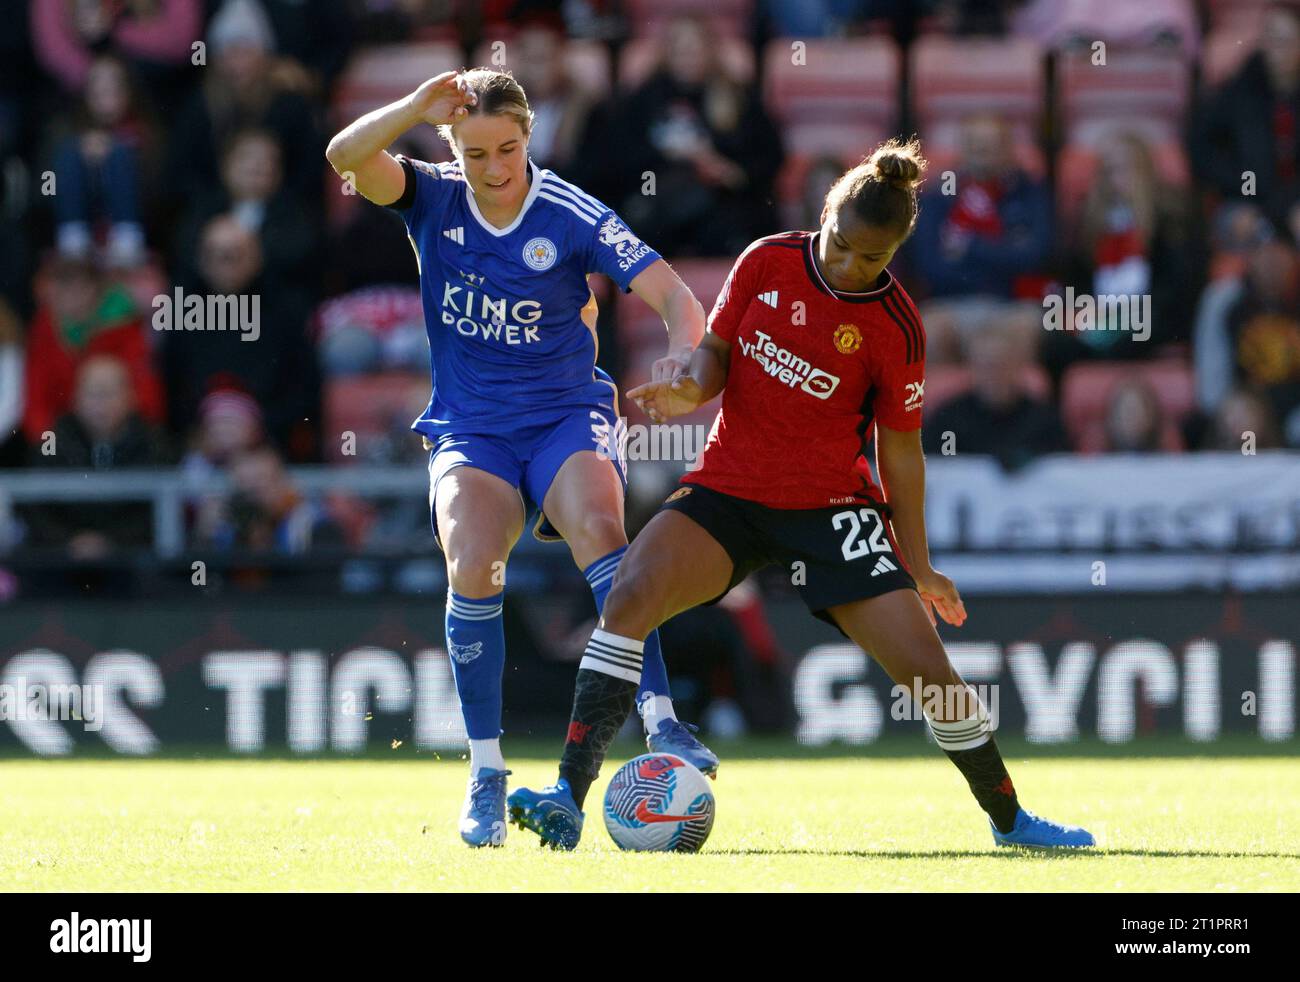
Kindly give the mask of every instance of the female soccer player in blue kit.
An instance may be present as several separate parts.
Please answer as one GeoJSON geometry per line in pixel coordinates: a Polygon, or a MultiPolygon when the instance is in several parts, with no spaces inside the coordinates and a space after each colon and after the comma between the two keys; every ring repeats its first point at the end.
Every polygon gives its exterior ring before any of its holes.
{"type": "MultiPolygon", "coordinates": [[[[529,160],[527,149],[533,117],[523,90],[508,73],[477,69],[433,77],[405,98],[365,115],[335,136],[326,152],[331,165],[369,201],[394,208],[404,219],[417,256],[434,383],[429,407],[413,425],[430,450],[430,507],[435,536],[445,553],[449,584],[446,611],[447,644],[470,743],[471,775],[460,823],[460,835],[470,846],[501,845],[505,837],[506,768],[499,744],[505,647],[502,621],[503,569],[530,512],[537,510],[535,537],[565,540],[591,586],[599,613],[627,544],[622,512],[626,477],[616,438],[617,391],[610,377],[596,367],[595,304],[586,275],[599,271],[642,298],[665,319],[669,352],[653,366],[652,381],[681,376],[704,332],[704,310],[691,292],[652,248],[638,239],[607,206],[529,160]],[[455,161],[436,165],[387,154],[385,147],[420,122],[435,125],[453,149],[455,161]]],[[[711,774],[719,762],[674,715],[657,634],[650,634],[638,664],[623,666],[642,678],[638,698],[651,750],[674,752],[711,774]]]]}

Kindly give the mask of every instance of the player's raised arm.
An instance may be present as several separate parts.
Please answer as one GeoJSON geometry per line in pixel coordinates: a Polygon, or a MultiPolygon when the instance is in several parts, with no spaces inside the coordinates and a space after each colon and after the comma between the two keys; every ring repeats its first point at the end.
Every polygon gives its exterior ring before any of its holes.
{"type": "Polygon", "coordinates": [[[327,147],[326,156],[335,171],[346,180],[350,180],[361,195],[378,205],[390,205],[401,197],[405,189],[406,178],[403,168],[385,149],[403,133],[420,122],[436,125],[449,125],[464,117],[474,98],[457,72],[446,72],[425,82],[409,95],[361,117],[334,136],[327,147]]]}

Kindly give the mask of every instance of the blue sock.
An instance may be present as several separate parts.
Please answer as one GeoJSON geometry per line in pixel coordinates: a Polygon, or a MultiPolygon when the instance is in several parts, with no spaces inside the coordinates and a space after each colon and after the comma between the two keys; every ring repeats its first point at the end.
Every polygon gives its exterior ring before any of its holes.
{"type": "MultiPolygon", "coordinates": [[[[662,655],[658,634],[656,629],[645,640],[640,687],[637,696],[638,705],[646,698],[657,696],[671,697],[666,667],[662,655]]],[[[624,545],[594,562],[582,571],[591,587],[599,616],[611,587],[618,565],[628,546],[624,545]]]]}
{"type": "Polygon", "coordinates": [[[468,736],[472,740],[497,740],[501,733],[502,699],[502,681],[505,659],[505,644],[502,611],[503,592],[487,598],[472,599],[459,596],[448,589],[446,612],[446,631],[447,647],[468,736]]]}

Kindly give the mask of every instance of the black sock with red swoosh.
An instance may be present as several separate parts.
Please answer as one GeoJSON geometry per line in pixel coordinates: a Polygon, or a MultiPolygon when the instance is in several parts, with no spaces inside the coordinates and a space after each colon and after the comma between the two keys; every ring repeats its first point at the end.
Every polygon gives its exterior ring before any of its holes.
{"type": "Polygon", "coordinates": [[[975,715],[966,720],[947,722],[930,721],[930,729],[940,747],[961,772],[980,806],[989,816],[996,828],[1003,833],[1012,831],[1020,807],[1015,790],[991,731],[987,713],[982,704],[977,704],[975,715]]]}
{"type": "Polygon", "coordinates": [[[986,812],[1000,832],[1006,833],[1012,830],[1020,807],[1014,786],[994,740],[990,738],[989,742],[978,748],[962,751],[944,751],[962,773],[981,808],[986,812]]]}
{"type": "Polygon", "coordinates": [[[644,643],[597,629],[588,645],[577,674],[574,704],[559,771],[561,777],[568,782],[579,809],[583,807],[588,791],[596,778],[609,747],[634,708],[636,693],[639,686],[644,643]]]}

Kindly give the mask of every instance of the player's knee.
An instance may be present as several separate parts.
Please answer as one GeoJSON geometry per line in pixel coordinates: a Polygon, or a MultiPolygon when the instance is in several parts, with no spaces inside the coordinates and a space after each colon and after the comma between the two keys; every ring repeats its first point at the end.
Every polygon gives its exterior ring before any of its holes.
{"type": "Polygon", "coordinates": [[[622,564],[616,574],[611,589],[603,608],[602,623],[607,630],[630,637],[642,637],[659,626],[662,621],[663,596],[653,577],[622,564]]]}
{"type": "Polygon", "coordinates": [[[468,543],[463,546],[451,549],[447,554],[447,569],[449,584],[452,590],[459,595],[472,598],[480,598],[494,595],[504,588],[505,562],[502,558],[501,551],[479,543],[468,543]]]}
{"type": "Polygon", "coordinates": [[[626,534],[621,516],[604,511],[592,511],[582,515],[565,530],[565,537],[576,555],[605,556],[626,542],[626,534]]]}

